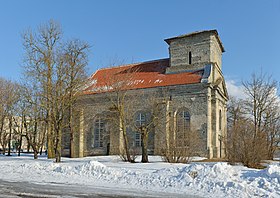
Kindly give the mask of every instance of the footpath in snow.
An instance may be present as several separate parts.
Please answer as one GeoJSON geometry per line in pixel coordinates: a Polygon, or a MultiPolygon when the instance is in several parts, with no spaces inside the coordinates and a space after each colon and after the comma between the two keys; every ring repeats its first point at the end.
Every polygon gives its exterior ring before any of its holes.
{"type": "Polygon", "coordinates": [[[262,170],[252,169],[241,166],[234,166],[230,165],[225,162],[212,163],[200,162],[194,162],[190,164],[173,164],[162,162],[161,157],[157,156],[149,156],[150,163],[134,163],[134,164],[123,162],[116,156],[89,157],[74,159],[63,158],[61,163],[55,163],[45,157],[41,157],[37,160],[33,160],[31,156],[26,155],[21,157],[11,156],[13,157],[0,156],[0,171],[1,169],[0,179],[12,181],[38,183],[56,183],[85,185],[88,187],[105,187],[114,190],[115,188],[122,189],[126,189],[131,188],[140,192],[151,191],[164,193],[164,192],[189,195],[195,195],[205,197],[280,197],[280,165],[279,161],[272,162],[267,168],[262,170]]]}

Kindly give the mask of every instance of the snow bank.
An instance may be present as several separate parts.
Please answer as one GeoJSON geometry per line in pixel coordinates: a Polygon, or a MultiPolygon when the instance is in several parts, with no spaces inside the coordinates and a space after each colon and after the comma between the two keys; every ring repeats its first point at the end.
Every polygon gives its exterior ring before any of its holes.
{"type": "Polygon", "coordinates": [[[278,165],[271,165],[266,169],[265,170],[265,171],[268,176],[273,178],[277,178],[279,181],[280,184],[280,166],[278,165]]]}
{"type": "Polygon", "coordinates": [[[44,159],[36,161],[32,160],[18,160],[18,158],[1,158],[0,168],[4,174],[1,174],[0,179],[9,179],[18,181],[45,182],[75,183],[98,186],[125,188],[129,187],[143,191],[147,190],[154,191],[193,195],[197,195],[205,197],[280,197],[280,164],[271,165],[267,168],[263,170],[250,169],[242,166],[232,166],[226,163],[200,163],[198,162],[190,164],[172,164],[160,162],[156,162],[145,164],[138,163],[134,164],[121,162],[110,156],[111,157],[95,157],[80,159],[67,159],[62,163],[57,164],[49,160],[44,159]]]}

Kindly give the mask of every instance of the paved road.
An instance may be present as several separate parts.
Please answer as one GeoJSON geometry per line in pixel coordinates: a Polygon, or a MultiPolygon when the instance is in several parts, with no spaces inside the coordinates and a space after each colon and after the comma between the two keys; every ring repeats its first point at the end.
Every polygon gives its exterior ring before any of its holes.
{"type": "Polygon", "coordinates": [[[59,197],[64,198],[118,198],[123,197],[121,198],[136,197],[136,198],[159,197],[157,198],[163,197],[168,198],[166,197],[190,198],[195,196],[180,195],[176,194],[171,194],[152,192],[144,192],[139,193],[139,192],[135,190],[125,189],[127,190],[119,189],[112,189],[104,187],[99,187],[72,185],[68,185],[55,183],[45,184],[37,184],[22,182],[9,182],[0,180],[0,197],[7,198],[5,197],[13,198],[17,197],[28,198],[55,198],[59,197]]]}

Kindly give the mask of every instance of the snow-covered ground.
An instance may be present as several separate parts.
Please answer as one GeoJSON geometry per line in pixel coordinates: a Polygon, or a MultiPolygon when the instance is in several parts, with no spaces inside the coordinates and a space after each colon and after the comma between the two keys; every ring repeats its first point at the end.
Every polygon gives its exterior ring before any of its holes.
{"type": "Polygon", "coordinates": [[[262,170],[252,169],[241,166],[232,166],[224,162],[211,163],[201,162],[194,162],[190,164],[173,164],[162,162],[161,157],[157,156],[149,156],[150,163],[145,164],[141,163],[134,163],[134,164],[123,162],[116,156],[90,157],[75,159],[62,158],[63,163],[55,163],[45,157],[41,157],[37,160],[33,160],[31,154],[19,157],[15,156],[10,157],[0,156],[0,180],[4,180],[14,182],[23,182],[27,181],[32,183],[41,184],[60,183],[72,185],[85,185],[89,187],[105,187],[114,193],[114,189],[130,189],[141,192],[150,192],[171,193],[185,195],[195,195],[203,197],[280,197],[280,165],[279,161],[272,162],[267,168],[262,170]]]}

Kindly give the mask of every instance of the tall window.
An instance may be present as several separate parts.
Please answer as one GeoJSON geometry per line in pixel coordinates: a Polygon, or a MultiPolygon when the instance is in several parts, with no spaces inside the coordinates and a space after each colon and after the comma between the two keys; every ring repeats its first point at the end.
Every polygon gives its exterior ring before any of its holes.
{"type": "Polygon", "coordinates": [[[99,118],[97,118],[95,122],[94,129],[94,148],[99,148],[103,147],[103,138],[105,131],[105,123],[103,119],[99,118]]]}
{"type": "Polygon", "coordinates": [[[142,143],[141,138],[141,134],[138,132],[136,132],[135,135],[135,145],[136,147],[140,147],[142,143]]]}
{"type": "Polygon", "coordinates": [[[192,54],[190,50],[189,55],[189,64],[192,64],[192,54]]]}
{"type": "MultiPolygon", "coordinates": [[[[146,122],[146,117],[144,113],[138,113],[136,117],[136,126],[139,127],[143,126],[146,122]]],[[[140,147],[142,144],[141,134],[138,132],[136,132],[135,135],[135,145],[136,147],[140,147]]]]}
{"type": "Polygon", "coordinates": [[[181,147],[186,146],[186,144],[189,132],[190,132],[190,116],[189,112],[185,109],[181,109],[177,114],[176,121],[177,119],[177,129],[176,138],[177,146],[181,147]]]}

